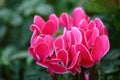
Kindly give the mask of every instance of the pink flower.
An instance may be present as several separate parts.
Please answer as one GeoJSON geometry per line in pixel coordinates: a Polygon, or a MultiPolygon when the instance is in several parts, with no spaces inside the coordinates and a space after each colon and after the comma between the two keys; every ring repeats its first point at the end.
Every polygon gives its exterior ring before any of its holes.
{"type": "Polygon", "coordinates": [[[54,73],[63,74],[68,72],[70,71],[74,76],[77,72],[81,72],[81,67],[89,68],[100,61],[108,51],[110,47],[108,37],[107,31],[101,20],[98,18],[93,19],[95,20],[90,20],[90,19],[85,13],[83,9],[78,7],[73,11],[73,15],[72,17],[66,13],[64,13],[58,18],[53,14],[52,13],[49,17],[49,19],[46,23],[41,17],[35,15],[33,23],[30,28],[33,33],[31,39],[30,43],[31,43],[29,50],[30,55],[35,59],[37,64],[43,67],[47,68],[47,69],[50,73],[52,76],[54,73]],[[57,33],[59,26],[60,25],[63,29],[63,34],[53,38],[53,36],[57,33]]]}

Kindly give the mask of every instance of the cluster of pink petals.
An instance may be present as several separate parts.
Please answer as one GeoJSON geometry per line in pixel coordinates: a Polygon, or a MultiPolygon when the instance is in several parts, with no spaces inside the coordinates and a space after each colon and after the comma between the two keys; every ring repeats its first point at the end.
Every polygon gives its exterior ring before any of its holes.
{"type": "Polygon", "coordinates": [[[40,16],[35,16],[34,18],[34,22],[30,27],[31,31],[33,32],[30,43],[31,43],[29,50],[30,55],[35,59],[37,64],[43,67],[47,68],[47,69],[50,73],[52,76],[54,73],[63,74],[69,72],[75,75],[76,73],[81,71],[81,67],[83,67],[88,68],[92,66],[96,63],[99,62],[108,51],[110,47],[109,43],[108,36],[106,29],[102,22],[99,18],[95,18],[94,20],[90,20],[90,19],[85,13],[82,8],[81,8],[77,7],[79,8],[74,9],[72,16],[72,17],[66,13],[64,13],[58,18],[55,14],[51,14],[49,17],[48,21],[45,22],[40,16]],[[54,36],[58,31],[60,25],[63,29],[63,34],[60,35],[55,38],[54,36]]]}

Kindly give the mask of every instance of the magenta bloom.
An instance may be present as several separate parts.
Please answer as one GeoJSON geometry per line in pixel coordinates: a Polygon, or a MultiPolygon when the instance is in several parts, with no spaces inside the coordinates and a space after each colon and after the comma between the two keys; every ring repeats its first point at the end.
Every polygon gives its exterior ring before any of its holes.
{"type": "Polygon", "coordinates": [[[37,64],[46,68],[50,73],[52,76],[54,73],[63,74],[69,72],[70,72],[74,75],[78,72],[80,72],[82,67],[88,68],[99,62],[104,56],[108,51],[110,47],[108,37],[107,31],[101,20],[98,18],[93,19],[95,20],[90,20],[90,19],[85,13],[82,8],[76,8],[73,12],[72,17],[66,13],[63,13],[59,18],[52,14],[49,16],[49,20],[45,22],[41,17],[37,16],[34,17],[34,22],[31,26],[30,28],[33,33],[30,41],[31,45],[29,49],[29,52],[31,56],[35,59],[37,64]],[[63,29],[63,34],[59,35],[60,36],[54,37],[54,36],[57,32],[59,28],[60,25],[63,29]]]}

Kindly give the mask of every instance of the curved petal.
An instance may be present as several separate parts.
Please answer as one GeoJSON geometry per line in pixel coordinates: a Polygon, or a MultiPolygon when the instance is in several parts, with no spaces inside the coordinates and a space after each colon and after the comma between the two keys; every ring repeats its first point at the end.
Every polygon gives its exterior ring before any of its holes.
{"type": "Polygon", "coordinates": [[[40,28],[36,25],[35,24],[31,24],[33,25],[30,25],[30,30],[33,32],[35,29],[37,32],[37,34],[40,34],[41,32],[40,28]]]}
{"type": "Polygon", "coordinates": [[[76,47],[76,51],[79,52],[80,52],[81,62],[80,60],[80,65],[84,67],[91,67],[93,65],[93,61],[91,56],[88,50],[85,46],[81,44],[77,44],[76,47]]]}
{"type": "Polygon", "coordinates": [[[89,44],[88,46],[87,38],[85,37],[87,37],[85,32],[83,31],[85,30],[80,29],[80,31],[82,35],[82,44],[84,44],[89,50],[89,44]]]}
{"type": "Polygon", "coordinates": [[[38,31],[34,30],[30,41],[31,46],[34,46],[35,44],[35,42],[34,42],[36,38],[37,32],[38,31]]]}
{"type": "Polygon", "coordinates": [[[56,27],[54,28],[56,28],[56,32],[57,32],[59,27],[57,26],[59,26],[59,22],[57,16],[55,14],[51,14],[49,17],[49,20],[51,20],[55,23],[56,27]]]}
{"type": "Polygon", "coordinates": [[[72,25],[72,19],[67,13],[63,13],[59,18],[60,24],[62,27],[67,27],[65,28],[70,29],[72,25]]]}
{"type": "Polygon", "coordinates": [[[29,53],[37,62],[38,59],[34,51],[34,48],[30,47],[29,49],[29,53]]]}
{"type": "Polygon", "coordinates": [[[45,23],[44,20],[39,16],[37,15],[35,16],[34,17],[34,24],[38,26],[40,30],[42,27],[45,23]]]}
{"type": "Polygon", "coordinates": [[[68,62],[68,54],[66,50],[62,49],[57,52],[57,57],[61,59],[65,67],[66,66],[67,68],[68,62]]]}
{"type": "Polygon", "coordinates": [[[54,43],[55,48],[56,50],[63,49],[64,49],[64,41],[61,37],[57,37],[54,43]]]}
{"type": "Polygon", "coordinates": [[[77,28],[79,24],[82,19],[86,19],[86,15],[83,9],[79,7],[80,8],[76,8],[73,12],[73,16],[74,24],[77,28]]]}
{"type": "Polygon", "coordinates": [[[49,68],[50,66],[51,65],[44,62],[37,61],[36,64],[37,64],[45,68],[49,68]]]}
{"type": "Polygon", "coordinates": [[[75,68],[71,68],[73,69],[70,69],[70,73],[73,75],[75,75],[77,72],[75,68]]]}
{"type": "Polygon", "coordinates": [[[70,69],[71,69],[75,67],[77,63],[79,56],[80,52],[76,52],[78,53],[73,53],[75,54],[69,67],[67,68],[70,69]]]}
{"type": "Polygon", "coordinates": [[[58,64],[51,64],[51,66],[52,70],[56,73],[61,74],[67,73],[67,69],[64,67],[58,64]]]}
{"type": "Polygon", "coordinates": [[[50,57],[53,53],[53,49],[54,50],[53,46],[53,42],[54,42],[51,36],[50,35],[46,35],[44,38],[44,41],[49,45],[50,53],[50,57]]]}
{"type": "Polygon", "coordinates": [[[87,31],[88,26],[88,22],[86,20],[82,19],[79,24],[78,27],[79,28],[85,30],[83,31],[87,31]]]}
{"type": "Polygon", "coordinates": [[[88,29],[91,30],[93,30],[96,26],[95,22],[91,20],[88,25],[88,29]]]}
{"type": "Polygon", "coordinates": [[[87,32],[86,35],[89,35],[88,42],[89,46],[93,45],[94,42],[97,36],[99,36],[99,30],[96,28],[95,28],[90,32],[92,33],[87,32]]]}
{"type": "Polygon", "coordinates": [[[77,44],[81,43],[82,41],[82,35],[80,31],[79,32],[78,28],[74,27],[73,26],[71,30],[75,37],[75,40],[77,44]]]}
{"type": "Polygon", "coordinates": [[[109,51],[110,47],[110,45],[108,37],[106,35],[102,35],[104,36],[101,36],[101,39],[103,47],[103,53],[102,57],[109,51]]]}
{"type": "Polygon", "coordinates": [[[106,29],[104,25],[100,19],[99,18],[95,18],[96,27],[98,28],[100,35],[107,35],[108,36],[107,30],[106,29]]]}
{"type": "Polygon", "coordinates": [[[92,54],[91,54],[94,61],[95,62],[99,62],[103,56],[107,53],[110,47],[108,37],[104,35],[100,37],[97,37],[94,43],[93,50],[92,49],[92,54]]]}
{"type": "Polygon", "coordinates": [[[55,35],[57,31],[56,27],[59,27],[55,25],[57,24],[52,20],[48,20],[44,26],[43,26],[41,31],[42,31],[43,34],[51,35],[51,36],[55,35]]]}
{"type": "Polygon", "coordinates": [[[40,58],[41,61],[44,61],[50,54],[48,45],[46,43],[42,42],[43,43],[38,43],[40,44],[35,47],[35,51],[36,55],[40,58]]]}

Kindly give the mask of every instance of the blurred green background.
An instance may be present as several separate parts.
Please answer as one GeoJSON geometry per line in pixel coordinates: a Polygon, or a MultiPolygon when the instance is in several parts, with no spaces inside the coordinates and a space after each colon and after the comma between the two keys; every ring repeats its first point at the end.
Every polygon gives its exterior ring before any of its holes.
{"type": "MultiPolygon", "coordinates": [[[[101,18],[104,24],[105,24],[109,34],[109,36],[111,47],[110,51],[108,53],[97,66],[97,71],[98,79],[96,80],[120,80],[120,0],[0,0],[0,80],[52,80],[52,79],[48,72],[43,68],[37,65],[35,62],[28,54],[29,41],[32,33],[29,29],[30,24],[32,24],[33,18],[35,14],[39,15],[45,19],[46,21],[51,13],[55,13],[58,17],[63,12],[68,12],[70,15],[75,7],[81,6],[89,16],[93,19],[97,17],[101,18]]],[[[59,76],[59,80],[72,80],[72,76],[70,74],[67,74],[59,76]]]]}

